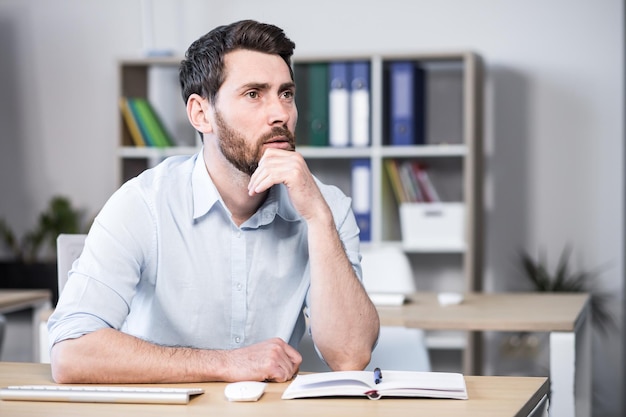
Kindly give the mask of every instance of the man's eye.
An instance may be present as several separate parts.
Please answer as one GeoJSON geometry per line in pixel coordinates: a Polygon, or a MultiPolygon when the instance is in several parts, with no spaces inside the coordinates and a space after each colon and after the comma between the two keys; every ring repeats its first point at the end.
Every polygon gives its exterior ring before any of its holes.
{"type": "Polygon", "coordinates": [[[251,98],[253,98],[254,99],[259,97],[258,92],[254,91],[250,91],[246,94],[251,98]]]}
{"type": "Polygon", "coordinates": [[[286,98],[290,99],[294,97],[294,92],[292,91],[287,91],[283,92],[283,97],[286,98]]]}

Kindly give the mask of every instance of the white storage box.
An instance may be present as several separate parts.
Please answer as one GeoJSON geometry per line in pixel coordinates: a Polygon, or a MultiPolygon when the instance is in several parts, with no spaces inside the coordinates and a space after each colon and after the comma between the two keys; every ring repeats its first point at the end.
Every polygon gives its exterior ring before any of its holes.
{"type": "Polygon", "coordinates": [[[400,205],[400,217],[403,247],[407,250],[432,251],[463,251],[465,247],[464,224],[464,203],[405,203],[400,205]]]}

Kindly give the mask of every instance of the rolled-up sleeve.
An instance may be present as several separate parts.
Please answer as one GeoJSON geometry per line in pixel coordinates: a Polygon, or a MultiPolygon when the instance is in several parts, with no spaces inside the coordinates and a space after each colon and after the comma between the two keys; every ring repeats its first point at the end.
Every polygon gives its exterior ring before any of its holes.
{"type": "Polygon", "coordinates": [[[86,240],[84,249],[79,259],[74,262],[67,281],[55,310],[48,323],[50,348],[56,343],[66,339],[76,338],[103,328],[111,328],[120,329],[129,313],[131,304],[155,239],[153,216],[149,206],[134,183],[130,182],[118,190],[110,199],[96,218],[86,240]]]}

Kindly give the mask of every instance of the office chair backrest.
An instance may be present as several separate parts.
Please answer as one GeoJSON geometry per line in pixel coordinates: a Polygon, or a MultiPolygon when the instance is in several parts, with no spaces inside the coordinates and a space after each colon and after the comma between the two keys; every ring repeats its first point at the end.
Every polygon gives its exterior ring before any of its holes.
{"type": "Polygon", "coordinates": [[[68,278],[68,274],[74,261],[79,257],[82,252],[84,246],[86,235],[84,234],[60,234],[57,239],[57,258],[58,280],[58,292],[60,297],[60,295],[68,278]]]}
{"type": "Polygon", "coordinates": [[[362,253],[362,258],[363,284],[367,291],[371,293],[414,293],[417,289],[415,283],[411,266],[408,257],[399,247],[391,246],[384,246],[373,248],[363,248],[362,253]]]}

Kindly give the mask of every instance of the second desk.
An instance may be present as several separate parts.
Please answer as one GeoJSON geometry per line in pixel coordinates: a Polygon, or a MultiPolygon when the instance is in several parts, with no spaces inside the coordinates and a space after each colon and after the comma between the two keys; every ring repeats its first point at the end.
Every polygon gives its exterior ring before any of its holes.
{"type": "MultiPolygon", "coordinates": [[[[518,332],[550,332],[550,342],[551,417],[589,417],[591,413],[591,333],[589,315],[589,295],[576,293],[468,293],[461,304],[444,306],[440,305],[436,293],[417,293],[408,295],[408,302],[401,306],[393,307],[378,307],[381,325],[437,330],[490,331],[518,332]]],[[[466,374],[481,373],[476,369],[470,369],[466,374]]]]}

